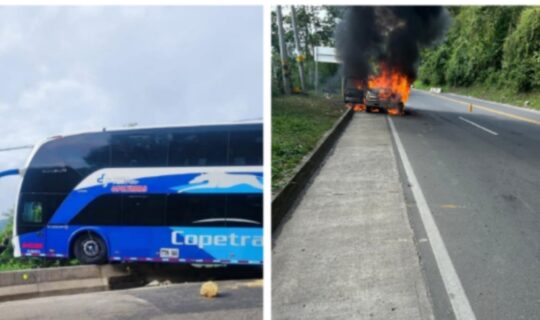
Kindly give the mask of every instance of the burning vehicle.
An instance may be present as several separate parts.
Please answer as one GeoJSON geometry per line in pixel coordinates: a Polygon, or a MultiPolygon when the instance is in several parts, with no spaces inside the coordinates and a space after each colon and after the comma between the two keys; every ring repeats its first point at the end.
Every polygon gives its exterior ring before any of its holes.
{"type": "Polygon", "coordinates": [[[374,110],[383,110],[390,114],[403,114],[404,110],[404,105],[399,94],[393,93],[389,89],[385,88],[376,88],[367,90],[364,102],[366,112],[371,112],[374,110]]]}
{"type": "Polygon", "coordinates": [[[405,103],[408,99],[412,82],[416,79],[418,62],[420,57],[420,50],[442,40],[449,23],[450,15],[445,8],[438,6],[424,6],[420,7],[402,6],[354,6],[346,8],[343,19],[338,25],[336,31],[336,50],[343,67],[342,71],[345,78],[344,89],[344,102],[354,110],[370,112],[376,110],[393,115],[399,115],[404,114],[405,103]]]}
{"type": "Polygon", "coordinates": [[[358,105],[364,105],[365,92],[359,84],[358,86],[359,80],[352,78],[345,79],[344,92],[343,90],[344,96],[344,100],[345,104],[353,106],[358,105]]]}
{"type": "Polygon", "coordinates": [[[366,85],[360,80],[353,78],[348,78],[345,80],[344,97],[344,102],[356,111],[360,111],[373,112],[371,111],[385,112],[391,115],[404,115],[405,103],[408,98],[410,91],[410,86],[411,82],[407,76],[402,75],[395,71],[391,71],[386,67],[381,64],[380,69],[381,71],[379,75],[370,77],[366,85]]]}

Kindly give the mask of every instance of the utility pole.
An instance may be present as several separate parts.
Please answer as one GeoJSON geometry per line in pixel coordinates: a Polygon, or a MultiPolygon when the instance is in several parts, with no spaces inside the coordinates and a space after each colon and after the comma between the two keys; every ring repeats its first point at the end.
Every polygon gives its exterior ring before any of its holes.
{"type": "Polygon", "coordinates": [[[315,92],[318,92],[318,84],[319,80],[318,69],[318,47],[315,47],[314,50],[315,71],[314,80],[315,92]]]}
{"type": "Polygon", "coordinates": [[[282,75],[283,85],[285,94],[287,95],[291,94],[291,90],[289,78],[289,73],[287,52],[286,50],[285,43],[283,25],[283,20],[281,6],[278,5],[276,12],[278,31],[279,42],[281,63],[282,75]]]}
{"type": "MultiPolygon", "coordinates": [[[[314,55],[314,57],[313,58],[315,62],[313,78],[313,81],[315,88],[316,93],[318,90],[318,64],[315,58],[316,54],[316,47],[314,43],[312,41],[311,45],[312,47],[312,51],[314,55]]],[[[311,31],[311,34],[315,34],[317,30],[316,25],[315,27],[314,19],[310,19],[310,23],[311,29],[307,31],[311,31]]],[[[314,6],[308,6],[309,9],[312,16],[315,16],[316,12],[315,11],[314,6]]]]}
{"type": "Polygon", "coordinates": [[[303,65],[304,57],[301,53],[297,27],[296,20],[296,11],[295,7],[291,4],[291,11],[292,25],[295,44],[296,52],[296,60],[298,64],[299,78],[300,78],[301,88],[302,92],[305,92],[304,70],[303,65]]]}

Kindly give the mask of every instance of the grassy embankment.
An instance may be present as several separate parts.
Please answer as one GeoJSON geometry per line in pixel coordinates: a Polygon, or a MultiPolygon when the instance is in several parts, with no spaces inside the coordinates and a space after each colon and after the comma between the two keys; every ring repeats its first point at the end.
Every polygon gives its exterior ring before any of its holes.
{"type": "MultiPolygon", "coordinates": [[[[460,87],[442,86],[442,92],[450,92],[466,96],[469,96],[496,102],[505,103],[516,106],[525,106],[525,102],[528,101],[527,107],[533,109],[540,110],[540,92],[516,93],[509,89],[482,86],[476,85],[477,86],[465,87],[460,87]]],[[[429,90],[431,86],[425,85],[419,81],[415,81],[414,87],[420,89],[429,90]]]]}
{"type": "Polygon", "coordinates": [[[273,194],[283,186],[303,157],[309,153],[326,131],[330,129],[336,121],[346,110],[340,97],[334,97],[328,98],[321,95],[310,94],[310,95],[276,96],[272,98],[272,188],[273,194]]]}

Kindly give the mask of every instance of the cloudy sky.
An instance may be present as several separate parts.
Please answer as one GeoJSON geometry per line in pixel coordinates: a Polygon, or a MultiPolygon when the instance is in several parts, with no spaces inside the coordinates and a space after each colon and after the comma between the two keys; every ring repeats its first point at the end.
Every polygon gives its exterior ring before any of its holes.
{"type": "MultiPolygon", "coordinates": [[[[99,129],[105,127],[121,127],[133,122],[143,126],[262,119],[262,7],[192,7],[0,7],[0,149],[20,145],[31,145],[44,138],[58,134],[99,129]]],[[[0,213],[14,206],[19,177],[0,178],[0,213]]],[[[0,152],[0,170],[21,167],[29,154],[29,150],[0,152]]]]}

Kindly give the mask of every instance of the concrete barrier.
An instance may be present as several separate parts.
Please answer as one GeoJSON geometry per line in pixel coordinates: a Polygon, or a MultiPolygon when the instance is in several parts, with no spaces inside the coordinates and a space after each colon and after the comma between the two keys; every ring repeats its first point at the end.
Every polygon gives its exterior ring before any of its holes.
{"type": "Polygon", "coordinates": [[[431,89],[430,87],[430,92],[440,94],[442,91],[443,90],[439,87],[432,87],[431,89]]]}
{"type": "Polygon", "coordinates": [[[88,265],[84,266],[61,267],[0,272],[0,301],[4,301],[22,299],[39,296],[47,296],[60,294],[86,292],[101,291],[110,289],[111,280],[118,282],[117,278],[123,278],[130,277],[130,272],[122,265],[88,265]]]}
{"type": "Polygon", "coordinates": [[[332,148],[335,142],[344,130],[351,119],[354,113],[353,109],[348,109],[338,120],[331,129],[327,131],[319,141],[313,151],[304,157],[300,163],[295,169],[292,176],[283,188],[273,196],[272,203],[272,231],[276,230],[282,222],[288,212],[293,206],[297,199],[308,183],[314,172],[318,169],[328,153],[332,148]]]}

